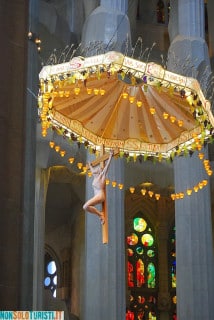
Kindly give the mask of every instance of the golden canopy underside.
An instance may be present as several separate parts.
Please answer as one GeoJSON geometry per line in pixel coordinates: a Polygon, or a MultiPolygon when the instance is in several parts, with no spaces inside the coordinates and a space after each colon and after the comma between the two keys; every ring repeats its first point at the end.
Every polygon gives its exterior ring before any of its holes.
{"type": "Polygon", "coordinates": [[[53,100],[51,116],[53,122],[59,124],[77,134],[96,146],[104,145],[106,148],[119,147],[125,151],[160,153],[166,153],[192,138],[194,134],[200,134],[200,127],[196,120],[190,104],[185,97],[181,95],[180,91],[171,88],[152,86],[143,83],[136,85],[129,84],[119,78],[117,73],[110,76],[107,72],[103,72],[98,79],[97,75],[92,76],[85,81],[76,81],[73,84],[66,80],[54,83],[55,96],[53,100]],[[75,88],[80,88],[79,94],[75,94],[75,88]],[[90,95],[87,89],[92,89],[90,95]],[[94,89],[99,89],[99,91],[94,93],[94,89]],[[127,98],[123,93],[128,93],[127,98]],[[130,102],[131,98],[135,100],[130,102]]]}

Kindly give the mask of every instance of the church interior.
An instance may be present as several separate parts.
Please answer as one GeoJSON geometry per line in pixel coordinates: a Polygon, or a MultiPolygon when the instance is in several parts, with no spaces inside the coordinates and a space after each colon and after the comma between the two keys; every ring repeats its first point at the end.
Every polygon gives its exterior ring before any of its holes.
{"type": "MultiPolygon", "coordinates": [[[[210,0],[60,0],[19,0],[14,2],[2,1],[0,5],[2,47],[0,53],[1,58],[0,115],[1,163],[0,169],[1,201],[0,245],[1,249],[0,300],[0,310],[63,310],[65,320],[115,319],[120,320],[212,320],[214,316],[214,258],[213,253],[214,183],[213,179],[214,141],[212,110],[213,105],[214,35],[214,3],[210,0]],[[126,127],[131,137],[136,127],[140,126],[148,152],[136,153],[121,148],[117,143],[101,151],[87,139],[96,127],[100,128],[100,140],[107,131],[107,122],[116,137],[118,128],[126,127]],[[105,211],[105,222],[101,224],[99,217],[84,210],[82,205],[93,196],[92,179],[87,164],[107,155],[100,163],[105,164],[112,149],[113,154],[105,182],[105,211]],[[123,75],[122,69],[100,70],[95,80],[86,79],[85,72],[94,73],[92,65],[81,73],[81,80],[62,77],[62,68],[72,68],[72,64],[85,63],[106,54],[109,59],[108,52],[118,59],[127,57],[127,62],[136,64],[135,73],[123,75]],[[191,94],[198,104],[192,119],[186,110],[184,98],[189,89],[187,84],[179,91],[165,87],[164,79],[159,80],[160,87],[153,89],[151,84],[153,77],[138,79],[136,73],[141,66],[154,68],[177,79],[194,79],[191,94]],[[113,98],[131,86],[142,89],[139,94],[143,100],[149,96],[148,112],[143,114],[145,129],[141,127],[138,116],[143,108],[142,103],[136,106],[124,96],[121,113],[112,111],[113,98]],[[89,121],[88,135],[78,134],[76,130],[68,132],[66,123],[71,120],[67,116],[77,113],[77,120],[89,121]],[[84,95],[78,91],[71,97],[65,83],[76,90],[80,82],[82,91],[88,86],[96,88],[103,81],[103,90],[92,104],[89,91],[84,95]],[[47,111],[44,119],[44,91],[49,92],[48,85],[57,92],[54,99],[56,110],[50,115],[47,111]],[[202,131],[191,138],[191,145],[181,144],[176,135],[182,131],[183,120],[188,128],[181,137],[189,140],[193,124],[202,131]],[[156,117],[158,112],[156,108],[167,111],[164,118],[156,117]],[[104,86],[114,75],[116,80],[110,88],[104,86]],[[97,115],[103,99],[103,105],[104,119],[97,115]],[[53,66],[56,71],[52,83],[48,80],[53,66]],[[167,143],[174,146],[170,154],[164,148],[167,143]],[[209,133],[208,137],[202,135],[205,131],[209,133]],[[175,130],[174,121],[179,125],[175,130]],[[169,106],[173,100],[173,109],[169,106]]],[[[48,107],[51,103],[47,94],[48,107]]]]}

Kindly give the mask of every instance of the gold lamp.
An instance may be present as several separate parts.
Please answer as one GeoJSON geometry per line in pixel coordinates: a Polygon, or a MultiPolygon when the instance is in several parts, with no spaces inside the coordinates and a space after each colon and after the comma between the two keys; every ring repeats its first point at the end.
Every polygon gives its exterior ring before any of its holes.
{"type": "Polygon", "coordinates": [[[80,89],[81,88],[78,87],[74,88],[74,92],[76,96],[77,95],[80,93],[80,89]]]}
{"type": "Polygon", "coordinates": [[[182,199],[184,198],[184,193],[182,192],[179,193],[179,198],[182,199]]]}
{"type": "Polygon", "coordinates": [[[81,170],[83,166],[83,163],[82,162],[78,162],[77,165],[78,169],[81,170]]]}
{"type": "Polygon", "coordinates": [[[160,194],[156,193],[155,196],[156,200],[159,200],[160,198],[160,194]]]}
{"type": "Polygon", "coordinates": [[[198,156],[201,161],[204,157],[204,153],[199,153],[198,156]]]}
{"type": "Polygon", "coordinates": [[[112,181],[112,187],[115,188],[117,184],[117,182],[116,181],[112,181]]]}
{"type": "Polygon", "coordinates": [[[208,183],[208,180],[206,179],[205,178],[202,182],[205,187],[208,183]]]}
{"type": "Polygon", "coordinates": [[[87,168],[88,167],[84,166],[82,168],[83,173],[86,173],[87,172],[87,168]]]}
{"type": "Polygon", "coordinates": [[[133,194],[135,190],[135,188],[134,187],[130,187],[129,189],[130,193],[132,193],[133,194]]]}
{"type": "Polygon", "coordinates": [[[66,153],[66,151],[65,150],[61,150],[60,153],[61,157],[64,157],[66,153]]]}
{"type": "Polygon", "coordinates": [[[105,185],[109,185],[110,181],[109,179],[106,179],[105,183],[107,184],[105,185]]]}
{"type": "Polygon", "coordinates": [[[176,194],[171,194],[171,199],[174,200],[176,199],[176,194]]]}
{"type": "Polygon", "coordinates": [[[146,194],[147,190],[145,189],[141,189],[141,193],[144,197],[146,194]]]}
{"type": "Polygon", "coordinates": [[[149,192],[148,190],[149,197],[151,197],[152,199],[154,192],[150,190],[149,192]]]}
{"type": "Polygon", "coordinates": [[[129,101],[131,104],[134,103],[135,97],[134,96],[130,96],[129,99],[129,101]]]}
{"type": "Polygon", "coordinates": [[[153,116],[156,112],[156,111],[154,107],[150,107],[150,112],[153,116]]]}
{"type": "Polygon", "coordinates": [[[164,112],[163,115],[163,117],[166,121],[168,119],[169,115],[168,113],[164,112]]]}
{"type": "Polygon", "coordinates": [[[187,189],[186,193],[188,193],[186,194],[190,196],[192,193],[192,189],[187,189]]]}
{"type": "Polygon", "coordinates": [[[123,92],[122,95],[122,96],[125,100],[126,98],[127,100],[128,94],[127,92],[123,92]]]}
{"type": "Polygon", "coordinates": [[[174,116],[170,116],[170,120],[173,124],[176,120],[176,117],[174,116]]]}
{"type": "Polygon", "coordinates": [[[99,94],[99,89],[94,88],[96,89],[94,89],[94,94],[97,95],[99,94]]]}
{"type": "Polygon", "coordinates": [[[50,141],[49,144],[50,148],[54,148],[55,144],[54,141],[50,141]]]}
{"type": "Polygon", "coordinates": [[[89,96],[92,92],[92,89],[91,88],[87,88],[87,93],[89,96]]]}
{"type": "Polygon", "coordinates": [[[199,189],[198,185],[195,185],[193,188],[196,193],[197,193],[199,189]]]}
{"type": "Polygon", "coordinates": [[[202,189],[204,186],[203,182],[200,182],[198,183],[199,189],[202,189]]]}
{"type": "Polygon", "coordinates": [[[68,160],[71,165],[74,161],[74,157],[70,157],[68,160]]]}
{"type": "Polygon", "coordinates": [[[178,126],[181,127],[183,126],[183,121],[182,120],[178,120],[178,126]]]}
{"type": "Polygon", "coordinates": [[[55,151],[58,152],[60,151],[60,146],[58,145],[55,146],[55,151]]]}
{"type": "Polygon", "coordinates": [[[138,107],[142,107],[142,101],[138,100],[136,103],[138,107]]]}

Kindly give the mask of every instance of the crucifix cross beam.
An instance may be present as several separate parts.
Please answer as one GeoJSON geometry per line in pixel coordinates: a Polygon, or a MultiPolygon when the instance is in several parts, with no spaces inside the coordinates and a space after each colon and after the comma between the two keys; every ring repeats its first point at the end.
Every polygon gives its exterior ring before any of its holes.
{"type": "MultiPolygon", "coordinates": [[[[100,153],[100,157],[99,157],[93,161],[91,163],[92,167],[94,167],[100,164],[103,166],[104,162],[104,161],[108,160],[108,159],[110,155],[110,153],[105,153],[104,147],[103,146],[100,153]]],[[[119,148],[114,148],[113,151],[113,156],[118,155],[119,153],[119,148]]]]}

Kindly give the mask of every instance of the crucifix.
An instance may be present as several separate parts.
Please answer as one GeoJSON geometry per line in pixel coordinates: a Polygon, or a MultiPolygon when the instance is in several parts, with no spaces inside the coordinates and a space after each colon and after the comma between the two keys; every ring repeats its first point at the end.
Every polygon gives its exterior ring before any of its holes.
{"type": "Polygon", "coordinates": [[[94,196],[85,203],[83,207],[84,210],[97,215],[100,219],[102,226],[102,239],[103,243],[108,243],[108,215],[107,211],[106,192],[106,176],[110,163],[111,159],[114,155],[118,154],[119,150],[118,147],[109,153],[105,153],[104,146],[101,147],[100,157],[96,159],[92,162],[88,164],[88,166],[93,174],[94,178],[92,185],[94,190],[94,196]],[[95,207],[97,204],[101,204],[102,208],[103,209],[99,210],[95,207]],[[99,168],[97,169],[98,164],[99,168]]]}

